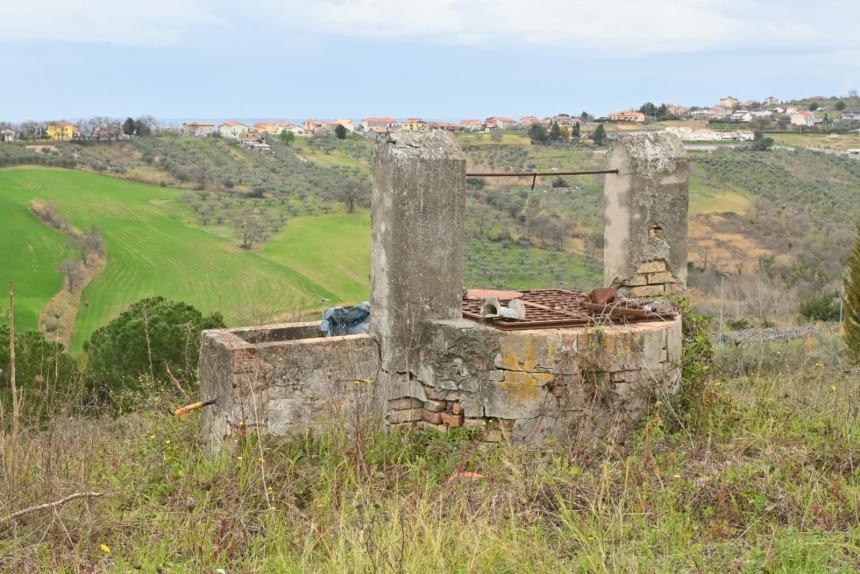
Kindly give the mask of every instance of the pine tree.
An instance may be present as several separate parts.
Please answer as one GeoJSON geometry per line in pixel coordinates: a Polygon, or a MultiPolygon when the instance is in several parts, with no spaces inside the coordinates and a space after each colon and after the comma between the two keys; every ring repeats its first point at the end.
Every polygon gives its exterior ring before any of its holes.
{"type": "Polygon", "coordinates": [[[848,273],[844,280],[844,304],[845,308],[844,325],[844,336],[848,353],[849,359],[860,364],[860,223],[857,228],[857,236],[853,250],[848,263],[848,273]]]}
{"type": "Polygon", "coordinates": [[[598,124],[598,125],[593,132],[592,139],[595,145],[601,146],[605,144],[607,138],[605,130],[603,124],[598,124]]]}

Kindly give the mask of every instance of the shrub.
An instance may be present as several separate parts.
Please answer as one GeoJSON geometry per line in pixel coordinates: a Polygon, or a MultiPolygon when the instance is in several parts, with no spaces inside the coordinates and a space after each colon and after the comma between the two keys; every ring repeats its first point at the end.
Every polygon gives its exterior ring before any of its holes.
{"type": "Polygon", "coordinates": [[[486,184],[485,180],[482,178],[467,178],[466,183],[470,188],[479,190],[484,188],[486,184]]]}
{"type": "Polygon", "coordinates": [[[857,227],[857,235],[852,253],[848,263],[848,272],[844,280],[845,302],[844,336],[849,358],[854,362],[860,363],[860,223],[857,227]]]}
{"type": "Polygon", "coordinates": [[[799,310],[800,314],[807,319],[818,321],[837,321],[839,318],[839,304],[838,299],[833,295],[824,294],[819,296],[812,297],[801,303],[799,310]]]}
{"type": "Polygon", "coordinates": [[[190,305],[180,302],[169,301],[162,297],[153,297],[141,300],[133,304],[117,318],[94,332],[83,348],[88,355],[87,382],[91,390],[101,399],[109,399],[113,392],[125,389],[139,389],[139,378],[146,375],[157,382],[167,382],[172,377],[186,386],[194,382],[199,353],[200,332],[205,329],[225,327],[221,313],[205,315],[190,305]]]}
{"type": "MultiPolygon", "coordinates": [[[[59,394],[65,395],[77,393],[76,384],[79,380],[79,370],[76,361],[66,353],[62,344],[48,340],[38,331],[31,330],[16,333],[15,353],[16,357],[16,384],[19,390],[23,390],[27,398],[23,403],[23,413],[29,413],[47,410],[59,394]]],[[[0,386],[4,395],[10,392],[10,330],[8,324],[0,322],[0,386]]],[[[4,400],[4,404],[10,404],[4,400]]]]}
{"type": "Polygon", "coordinates": [[[671,401],[671,409],[663,415],[663,419],[670,423],[670,427],[679,427],[687,423],[699,424],[705,418],[709,408],[713,406],[718,396],[706,382],[714,364],[714,350],[711,335],[712,318],[702,315],[694,310],[687,299],[679,299],[676,303],[682,318],[683,335],[681,365],[682,374],[680,388],[671,401]]]}

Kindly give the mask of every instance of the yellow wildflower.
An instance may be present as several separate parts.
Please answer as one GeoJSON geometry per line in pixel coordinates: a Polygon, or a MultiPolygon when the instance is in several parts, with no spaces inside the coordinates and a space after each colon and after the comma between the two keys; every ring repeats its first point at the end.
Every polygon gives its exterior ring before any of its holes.
{"type": "Polygon", "coordinates": [[[100,543],[100,548],[104,554],[109,554],[111,553],[111,548],[106,544],[102,543],[101,545],[100,543]]]}

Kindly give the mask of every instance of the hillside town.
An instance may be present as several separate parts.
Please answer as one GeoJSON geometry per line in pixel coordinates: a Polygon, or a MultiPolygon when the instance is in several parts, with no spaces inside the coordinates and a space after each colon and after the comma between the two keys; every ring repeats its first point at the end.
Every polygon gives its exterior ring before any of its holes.
{"type": "MultiPolygon", "coordinates": [[[[357,121],[347,118],[325,119],[309,118],[295,123],[282,119],[247,122],[234,119],[223,121],[185,121],[178,125],[166,126],[151,117],[117,119],[98,117],[80,121],[23,122],[17,125],[0,121],[0,143],[43,140],[58,141],[114,141],[148,134],[155,130],[193,137],[219,137],[234,141],[246,149],[263,152],[273,151],[266,137],[318,137],[335,136],[342,139],[351,134],[371,138],[393,131],[420,132],[438,130],[449,132],[484,133],[505,130],[524,130],[536,141],[569,142],[588,138],[597,125],[605,126],[607,139],[613,139],[615,131],[666,129],[686,142],[717,144],[728,142],[753,142],[756,131],[844,133],[860,132],[860,106],[850,106],[841,99],[819,97],[785,102],[773,96],[758,100],[743,100],[727,95],[709,107],[645,103],[640,108],[615,111],[602,116],[594,116],[584,111],[579,114],[560,113],[552,116],[525,115],[520,117],[491,116],[484,118],[465,118],[455,121],[428,119],[417,117],[400,118],[388,116],[367,117],[357,121]],[[584,130],[585,125],[591,126],[592,132],[584,130]]],[[[856,105],[857,95],[852,92],[845,98],[856,105]]],[[[856,157],[860,151],[852,149],[849,154],[856,157]]]]}

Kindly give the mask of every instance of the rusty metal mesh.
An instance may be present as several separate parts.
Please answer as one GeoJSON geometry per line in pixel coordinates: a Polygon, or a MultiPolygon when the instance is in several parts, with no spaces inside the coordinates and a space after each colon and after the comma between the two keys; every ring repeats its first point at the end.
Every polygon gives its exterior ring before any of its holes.
{"type": "MultiPolygon", "coordinates": [[[[677,314],[673,312],[655,312],[647,310],[643,302],[632,299],[625,299],[607,306],[590,303],[587,294],[563,289],[522,290],[520,299],[526,307],[526,318],[521,320],[505,318],[482,319],[480,313],[483,299],[477,298],[469,298],[465,293],[463,300],[463,317],[491,325],[502,330],[515,330],[605,325],[652,321],[662,321],[673,319],[677,314]]],[[[500,304],[507,306],[512,298],[499,298],[500,304]]]]}

